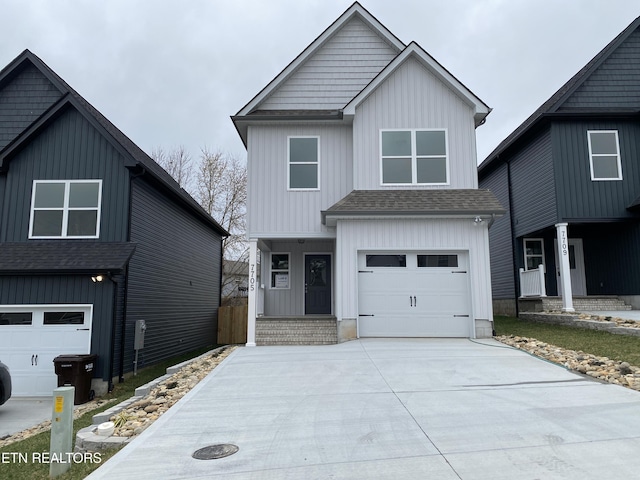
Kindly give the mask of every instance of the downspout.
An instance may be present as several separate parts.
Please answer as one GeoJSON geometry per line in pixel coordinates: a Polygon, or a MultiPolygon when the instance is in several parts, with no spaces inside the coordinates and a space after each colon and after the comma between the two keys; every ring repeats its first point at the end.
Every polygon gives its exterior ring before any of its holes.
{"type": "Polygon", "coordinates": [[[119,287],[119,280],[108,273],[107,276],[111,281],[113,290],[112,307],[112,317],[111,340],[109,360],[108,379],[108,393],[112,392],[114,388],[113,379],[114,366],[115,344],[116,326],[118,306],[117,300],[119,287]]]}
{"type": "MultiPolygon", "coordinates": [[[[512,258],[514,289],[514,296],[516,317],[519,317],[519,304],[518,300],[519,280],[518,271],[516,261],[516,251],[515,228],[515,220],[513,210],[513,198],[512,189],[511,168],[509,160],[504,160],[507,167],[507,178],[508,198],[509,206],[510,232],[512,251],[512,258]]],[[[496,157],[500,160],[500,154],[496,157]]]]}

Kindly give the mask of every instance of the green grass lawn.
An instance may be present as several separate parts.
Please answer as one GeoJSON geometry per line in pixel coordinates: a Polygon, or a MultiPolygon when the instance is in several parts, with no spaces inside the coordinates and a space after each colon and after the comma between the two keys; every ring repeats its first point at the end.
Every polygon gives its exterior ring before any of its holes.
{"type": "Polygon", "coordinates": [[[632,365],[640,367],[640,337],[619,335],[606,332],[565,326],[523,321],[516,318],[497,316],[494,320],[494,326],[497,335],[514,335],[532,338],[564,348],[579,351],[620,361],[625,361],[632,365]]]}
{"type": "MultiPolygon", "coordinates": [[[[50,432],[44,432],[26,439],[0,448],[0,480],[29,480],[49,479],[49,465],[44,463],[32,462],[32,453],[38,453],[49,452],[50,444],[50,432]],[[12,458],[19,459],[19,454],[26,454],[28,460],[26,463],[18,461],[11,461],[12,458]]],[[[133,396],[135,389],[165,374],[166,368],[200,355],[216,347],[212,346],[169,359],[155,365],[140,369],[135,377],[131,376],[122,383],[116,384],[114,390],[101,398],[107,400],[112,400],[109,404],[88,412],[74,421],[73,443],[75,444],[75,436],[78,430],[92,425],[92,416],[133,396]]],[[[72,464],[70,469],[64,474],[55,478],[62,480],[83,479],[118,451],[114,449],[100,452],[101,463],[84,463],[72,464]]]]}

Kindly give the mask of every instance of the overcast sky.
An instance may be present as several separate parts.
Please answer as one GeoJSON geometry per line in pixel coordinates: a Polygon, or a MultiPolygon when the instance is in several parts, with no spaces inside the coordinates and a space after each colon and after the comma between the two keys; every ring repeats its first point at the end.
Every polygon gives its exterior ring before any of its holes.
{"type": "MultiPolygon", "coordinates": [[[[354,2],[345,0],[1,0],[0,69],[28,47],[147,153],[155,147],[171,148],[181,144],[196,158],[203,146],[244,157],[246,153],[229,117],[237,112],[354,2]]],[[[361,0],[361,4],[405,44],[415,41],[494,110],[477,132],[479,163],[492,149],[640,14],[640,1],[627,0],[361,0]]]]}

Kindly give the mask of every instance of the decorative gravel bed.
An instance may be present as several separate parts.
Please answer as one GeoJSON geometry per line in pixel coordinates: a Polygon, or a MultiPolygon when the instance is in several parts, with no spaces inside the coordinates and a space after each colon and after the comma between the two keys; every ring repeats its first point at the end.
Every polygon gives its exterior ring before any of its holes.
{"type": "MultiPolygon", "coordinates": [[[[209,355],[204,355],[190,363],[162,382],[146,396],[110,419],[118,424],[114,435],[123,437],[130,437],[140,433],[191,389],[236,348],[230,347],[220,351],[213,352],[209,355]]],[[[47,420],[33,427],[0,439],[0,447],[14,443],[51,429],[51,421],[47,420]]],[[[109,404],[115,404],[115,400],[108,401],[97,399],[75,407],[73,414],[75,420],[87,412],[109,404]]]]}
{"type": "Polygon", "coordinates": [[[579,351],[569,350],[530,338],[511,335],[493,337],[505,344],[525,351],[533,355],[563,366],[570,370],[610,383],[617,384],[640,392],[640,368],[621,361],[612,360],[606,357],[601,357],[579,351]]]}
{"type": "Polygon", "coordinates": [[[131,437],[142,432],[202,380],[236,348],[231,347],[211,354],[203,356],[187,365],[171,376],[158,384],[150,393],[110,418],[116,427],[113,436],[120,437],[131,437]]]}

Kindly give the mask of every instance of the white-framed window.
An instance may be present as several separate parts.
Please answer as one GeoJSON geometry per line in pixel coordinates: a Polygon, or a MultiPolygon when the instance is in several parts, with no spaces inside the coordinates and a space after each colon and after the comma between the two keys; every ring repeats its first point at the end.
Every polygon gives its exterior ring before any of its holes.
{"type": "Polygon", "coordinates": [[[290,253],[271,253],[271,281],[270,285],[272,289],[290,289],[290,253]]]}
{"type": "Polygon", "coordinates": [[[400,185],[407,184],[430,185],[441,185],[449,183],[449,171],[447,131],[443,129],[406,129],[402,130],[381,130],[380,141],[381,163],[381,184],[386,185],[400,185]]]}
{"type": "Polygon", "coordinates": [[[287,171],[288,179],[288,188],[291,190],[319,190],[320,186],[319,177],[319,163],[320,157],[319,136],[292,136],[288,138],[288,167],[287,171]]]}
{"type": "Polygon", "coordinates": [[[34,180],[33,184],[29,228],[29,238],[98,238],[99,234],[101,205],[102,180],[34,180]]]}
{"type": "Polygon", "coordinates": [[[587,132],[591,175],[591,181],[599,181],[622,180],[622,173],[620,153],[618,131],[614,130],[591,130],[587,132]]]}
{"type": "Polygon", "coordinates": [[[524,239],[524,259],[525,271],[534,270],[538,268],[540,264],[545,265],[544,256],[544,244],[543,239],[535,238],[524,239]]]}

